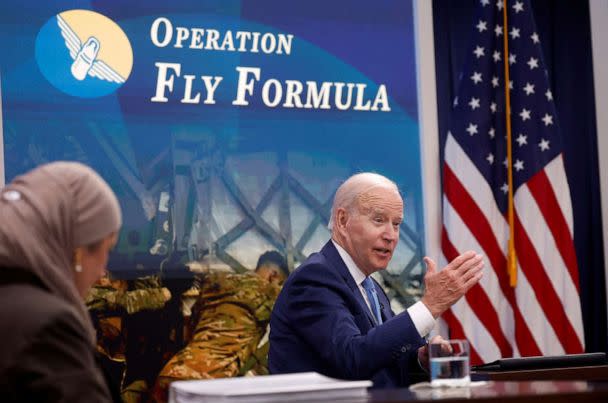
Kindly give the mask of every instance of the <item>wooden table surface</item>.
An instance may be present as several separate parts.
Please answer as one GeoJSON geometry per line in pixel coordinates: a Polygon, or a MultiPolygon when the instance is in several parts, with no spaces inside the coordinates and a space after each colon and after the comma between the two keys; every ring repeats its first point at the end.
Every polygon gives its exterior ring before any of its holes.
{"type": "Polygon", "coordinates": [[[460,403],[471,402],[478,403],[503,402],[526,403],[552,402],[557,403],[600,402],[604,403],[608,402],[608,382],[566,381],[487,381],[484,385],[466,388],[438,389],[426,388],[414,391],[405,388],[399,389],[371,390],[367,398],[360,401],[373,402],[427,402],[439,400],[445,400],[451,403],[460,403]]]}

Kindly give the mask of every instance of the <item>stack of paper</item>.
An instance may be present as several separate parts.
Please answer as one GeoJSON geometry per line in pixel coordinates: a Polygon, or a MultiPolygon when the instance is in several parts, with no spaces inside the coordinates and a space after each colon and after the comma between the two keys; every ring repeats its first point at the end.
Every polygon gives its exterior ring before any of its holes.
{"type": "Polygon", "coordinates": [[[206,380],[182,381],[173,382],[170,387],[169,398],[170,403],[210,402],[243,403],[301,401],[321,400],[328,401],[342,399],[364,398],[367,394],[367,388],[373,385],[371,381],[344,381],[331,378],[312,372],[294,374],[206,380]]]}

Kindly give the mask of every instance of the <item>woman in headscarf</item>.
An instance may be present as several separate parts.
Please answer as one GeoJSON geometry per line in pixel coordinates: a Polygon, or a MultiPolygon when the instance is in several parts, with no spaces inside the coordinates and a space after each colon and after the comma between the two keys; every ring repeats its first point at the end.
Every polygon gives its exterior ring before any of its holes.
{"type": "Polygon", "coordinates": [[[106,182],[91,169],[79,163],[67,162],[56,162],[41,166],[19,177],[0,191],[0,401],[60,402],[110,402],[108,388],[94,360],[95,333],[83,299],[92,284],[104,274],[110,249],[115,245],[121,223],[121,211],[116,197],[106,182]]]}

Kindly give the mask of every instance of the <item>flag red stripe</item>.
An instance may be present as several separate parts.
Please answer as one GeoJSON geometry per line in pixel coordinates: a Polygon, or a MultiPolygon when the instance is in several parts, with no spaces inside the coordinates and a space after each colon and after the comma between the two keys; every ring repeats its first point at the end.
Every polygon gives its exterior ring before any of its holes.
{"type": "Polygon", "coordinates": [[[572,325],[565,314],[562,304],[547,275],[540,259],[520,221],[516,213],[515,218],[515,241],[519,265],[526,276],[530,285],[534,291],[538,302],[561,343],[564,349],[568,353],[578,353],[583,352],[583,347],[572,325]]]}
{"type": "Polygon", "coordinates": [[[544,170],[541,170],[528,181],[527,184],[533,197],[536,201],[547,225],[550,229],[559,251],[565,263],[569,273],[578,293],[580,294],[578,269],[574,246],[567,223],[559,204],[553,188],[544,170]]]}

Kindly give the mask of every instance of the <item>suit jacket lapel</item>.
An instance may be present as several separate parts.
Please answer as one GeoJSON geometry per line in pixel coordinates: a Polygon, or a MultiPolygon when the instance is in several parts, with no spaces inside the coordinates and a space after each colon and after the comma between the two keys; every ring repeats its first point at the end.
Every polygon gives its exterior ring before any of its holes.
{"type": "Polygon", "coordinates": [[[359,304],[362,310],[366,315],[370,323],[370,326],[376,326],[376,321],[373,317],[371,312],[358,287],[349,271],[331,240],[326,243],[321,252],[332,265],[340,274],[352,292],[355,298],[359,304]]]}

